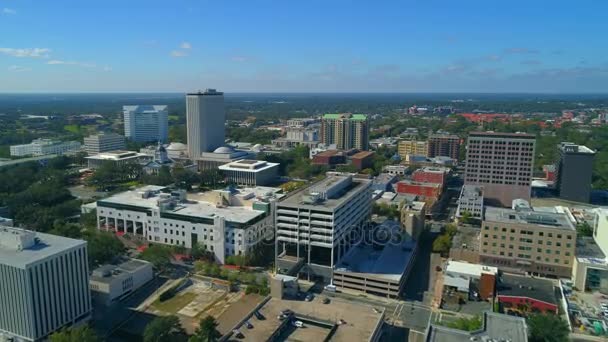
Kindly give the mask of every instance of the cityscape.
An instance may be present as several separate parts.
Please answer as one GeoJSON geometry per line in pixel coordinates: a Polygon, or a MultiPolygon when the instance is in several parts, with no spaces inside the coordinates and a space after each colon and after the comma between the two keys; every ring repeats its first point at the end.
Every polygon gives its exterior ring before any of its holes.
{"type": "Polygon", "coordinates": [[[608,94],[605,63],[577,48],[603,35],[605,4],[556,5],[552,10],[536,4],[422,4],[390,1],[385,4],[276,4],[192,3],[180,10],[163,3],[114,3],[87,5],[60,0],[55,8],[44,2],[36,12],[31,1],[0,1],[0,30],[12,33],[0,46],[0,81],[0,342],[149,342],[276,341],[547,342],[608,340],[608,94]],[[557,28],[550,34],[536,28],[555,26],[552,21],[528,22],[546,10],[561,20],[583,13],[597,23],[557,28]],[[362,20],[370,27],[347,29],[329,20],[326,29],[309,28],[316,42],[292,26],[333,18],[362,20]],[[424,40],[406,52],[391,39],[403,29],[424,40]],[[476,17],[480,24],[521,22],[521,28],[471,26],[476,17]],[[56,44],[54,48],[12,47],[17,37],[25,44],[56,44]],[[446,15],[466,21],[448,34],[446,15]],[[162,39],[190,32],[166,51],[162,39]],[[543,40],[537,48],[512,47],[518,40],[525,44],[543,40]],[[64,58],[74,45],[91,51],[64,58]],[[167,27],[139,27],[163,17],[167,27]],[[393,21],[406,11],[412,20],[400,26],[393,21]],[[137,34],[137,57],[125,42],[137,34]],[[517,20],[510,16],[519,5],[529,7],[517,20]],[[121,57],[105,50],[111,44],[122,49],[121,57]],[[158,34],[158,40],[144,40],[143,32],[158,34]],[[95,12],[98,17],[86,23],[81,16],[95,12]],[[370,35],[384,35],[376,41],[367,41],[370,35]]]}

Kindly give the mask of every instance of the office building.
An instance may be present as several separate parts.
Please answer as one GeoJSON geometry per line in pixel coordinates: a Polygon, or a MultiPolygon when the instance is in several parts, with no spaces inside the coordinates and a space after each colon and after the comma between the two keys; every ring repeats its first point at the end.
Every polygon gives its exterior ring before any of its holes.
{"type": "Polygon", "coordinates": [[[398,153],[403,160],[408,160],[410,156],[417,156],[428,157],[428,142],[426,141],[407,140],[403,140],[398,142],[398,153]]]}
{"type": "Polygon", "coordinates": [[[417,240],[424,229],[425,226],[426,204],[425,202],[413,201],[414,202],[404,204],[401,210],[400,216],[401,218],[401,224],[403,229],[406,233],[407,238],[417,240]]]}
{"type": "Polygon", "coordinates": [[[84,143],[85,151],[90,155],[98,154],[104,152],[110,151],[123,150],[126,148],[125,137],[121,135],[113,133],[101,133],[89,136],[84,138],[84,143]]]}
{"type": "Polygon", "coordinates": [[[16,228],[1,226],[0,231],[0,340],[11,341],[36,341],[45,340],[49,335],[65,326],[77,324],[90,318],[92,309],[88,281],[87,243],[83,241],[16,228]]]}
{"type": "Polygon", "coordinates": [[[225,119],[224,96],[222,92],[219,92],[214,89],[207,89],[203,92],[189,93],[186,96],[187,141],[190,158],[194,160],[198,160],[204,152],[211,152],[223,146],[225,142],[225,119]]]}
{"type": "Polygon", "coordinates": [[[572,201],[588,203],[590,199],[591,186],[592,182],[593,160],[596,152],[587,147],[566,142],[562,142],[558,147],[559,157],[556,167],[556,189],[558,190],[560,198],[572,201]]]}
{"type": "Polygon", "coordinates": [[[159,141],[168,142],[168,109],[166,105],[130,105],[128,106],[123,106],[124,126],[126,138],[136,142],[154,142],[159,141]]]}
{"type": "Polygon", "coordinates": [[[273,163],[264,161],[244,159],[221,165],[219,168],[222,172],[227,182],[233,184],[251,186],[261,186],[268,185],[276,181],[278,174],[279,163],[273,163]]]}
{"type": "Polygon", "coordinates": [[[255,159],[257,154],[246,151],[236,149],[231,146],[221,146],[211,152],[202,152],[200,156],[197,161],[198,165],[198,169],[201,171],[208,170],[217,170],[220,166],[237,161],[247,159],[255,159]]]}
{"type": "Polygon", "coordinates": [[[361,236],[364,226],[371,216],[371,181],[366,179],[356,179],[350,176],[330,176],[322,180],[291,194],[282,201],[277,203],[276,218],[276,263],[278,273],[293,275],[300,273],[308,279],[323,279],[326,283],[331,280],[334,266],[338,264],[355,243],[354,236],[361,236]]]}
{"type": "Polygon", "coordinates": [[[312,148],[316,147],[319,143],[319,131],[318,126],[314,127],[310,126],[311,127],[286,127],[286,136],[272,140],[272,144],[278,147],[287,148],[291,148],[296,146],[303,145],[312,148]]]}
{"type": "Polygon", "coordinates": [[[223,263],[227,255],[245,255],[266,238],[272,235],[272,203],[281,196],[278,189],[264,187],[254,188],[217,190],[196,194],[187,194],[183,191],[170,192],[167,188],[159,186],[145,186],[133,191],[128,191],[97,201],[97,216],[99,229],[131,234],[144,239],[151,243],[157,243],[191,248],[196,244],[202,245],[207,251],[213,252],[217,261],[223,263]]]}
{"type": "Polygon", "coordinates": [[[472,132],[469,136],[466,154],[465,185],[483,186],[484,194],[484,199],[489,204],[495,206],[509,207],[514,199],[530,200],[532,175],[535,149],[535,139],[534,135],[516,133],[472,132]]]}
{"type": "Polygon", "coordinates": [[[102,265],[93,271],[89,281],[89,285],[95,300],[108,305],[123,299],[153,279],[154,275],[152,263],[143,260],[133,259],[125,259],[116,264],[112,264],[102,265]]]}
{"type": "Polygon", "coordinates": [[[65,141],[65,142],[48,139],[35,139],[30,144],[16,145],[10,145],[10,155],[18,157],[29,156],[39,156],[57,154],[62,154],[70,152],[78,152],[81,148],[81,144],[76,141],[65,141]]]}
{"type": "Polygon", "coordinates": [[[367,115],[363,114],[354,114],[346,113],[344,114],[325,114],[322,118],[320,133],[320,142],[326,145],[336,144],[338,149],[343,150],[355,149],[362,150],[367,150],[369,143],[369,119],[367,115]]]}
{"type": "Polygon", "coordinates": [[[525,205],[517,205],[512,209],[485,207],[480,238],[480,263],[542,276],[555,277],[570,277],[575,253],[577,235],[572,214],[566,208],[558,207],[553,211],[539,211],[525,205]]]}
{"type": "Polygon", "coordinates": [[[153,156],[131,151],[122,151],[111,151],[105,152],[95,155],[85,157],[88,164],[88,168],[93,169],[97,169],[102,165],[106,163],[110,163],[116,166],[120,166],[128,163],[141,164],[145,163],[152,160],[153,156]]]}
{"type": "Polygon", "coordinates": [[[483,197],[483,190],[481,187],[472,185],[464,185],[462,189],[459,197],[457,210],[456,215],[457,218],[461,218],[463,215],[467,215],[473,219],[481,220],[483,212],[483,204],[484,206],[483,197]]]}
{"type": "Polygon", "coordinates": [[[428,152],[427,157],[431,158],[438,157],[448,157],[457,161],[459,159],[460,143],[460,139],[457,135],[441,134],[434,134],[429,136],[428,141],[428,152]]]}

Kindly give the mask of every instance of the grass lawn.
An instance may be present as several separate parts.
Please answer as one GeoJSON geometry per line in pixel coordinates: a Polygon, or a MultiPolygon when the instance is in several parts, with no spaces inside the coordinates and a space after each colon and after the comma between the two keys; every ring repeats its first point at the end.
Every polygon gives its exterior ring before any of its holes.
{"type": "Polygon", "coordinates": [[[78,125],[65,125],[63,129],[72,133],[77,134],[79,133],[80,129],[78,125]]]}
{"type": "Polygon", "coordinates": [[[179,116],[175,115],[169,115],[168,117],[169,121],[177,121],[179,120],[179,116]]]}
{"type": "Polygon", "coordinates": [[[156,309],[164,312],[173,314],[176,313],[192,301],[196,296],[196,294],[192,292],[183,292],[185,293],[178,294],[172,298],[161,303],[160,300],[156,300],[151,306],[156,309]]]}

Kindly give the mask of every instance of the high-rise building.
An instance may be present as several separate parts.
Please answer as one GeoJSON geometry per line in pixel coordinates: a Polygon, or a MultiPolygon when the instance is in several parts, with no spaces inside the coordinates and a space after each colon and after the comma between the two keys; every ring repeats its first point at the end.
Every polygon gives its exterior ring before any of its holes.
{"type": "Polygon", "coordinates": [[[434,134],[429,136],[428,141],[428,153],[427,157],[431,158],[441,156],[445,157],[449,157],[455,160],[459,160],[460,139],[457,135],[439,134],[434,134]]]}
{"type": "Polygon", "coordinates": [[[49,335],[65,326],[75,324],[89,319],[92,310],[88,279],[87,243],[83,241],[11,227],[0,226],[0,341],[37,341],[46,339],[49,335]]]}
{"type": "Polygon", "coordinates": [[[371,181],[366,179],[357,179],[350,176],[330,176],[289,196],[284,200],[278,203],[276,207],[276,263],[279,273],[293,274],[300,273],[310,278],[323,278],[327,283],[331,280],[334,268],[357,242],[357,238],[362,236],[364,224],[369,220],[371,213],[371,181]]]}
{"type": "Polygon", "coordinates": [[[85,151],[90,155],[98,154],[103,152],[120,150],[124,150],[126,147],[125,141],[125,137],[121,135],[114,133],[102,133],[104,132],[98,134],[89,136],[84,138],[85,151]]]}
{"type": "Polygon", "coordinates": [[[166,105],[130,105],[128,106],[123,106],[125,136],[129,139],[136,142],[153,142],[157,141],[168,142],[168,110],[166,105]]]}
{"type": "Polygon", "coordinates": [[[367,150],[369,143],[369,119],[367,115],[363,114],[354,114],[347,113],[343,114],[325,114],[322,118],[320,134],[321,143],[327,145],[336,144],[337,148],[343,150],[354,149],[367,150]]]}
{"type": "Polygon", "coordinates": [[[532,174],[535,149],[535,137],[529,134],[515,133],[473,132],[469,135],[466,154],[465,185],[475,185],[483,187],[484,199],[489,205],[510,207],[514,199],[530,200],[532,174]]]}
{"type": "Polygon", "coordinates": [[[225,142],[225,119],[224,96],[222,92],[219,92],[214,89],[206,89],[204,92],[188,93],[186,97],[187,129],[187,142],[190,158],[196,160],[200,158],[202,153],[208,152],[212,152],[216,149],[223,146],[225,142]]]}
{"type": "Polygon", "coordinates": [[[568,200],[580,202],[589,202],[590,198],[591,184],[592,180],[593,162],[595,152],[587,147],[567,142],[563,142],[558,146],[559,158],[556,169],[556,187],[559,193],[559,197],[568,200]]]}
{"type": "Polygon", "coordinates": [[[403,140],[398,142],[398,153],[401,158],[405,160],[409,160],[411,156],[421,156],[428,157],[428,142],[426,141],[407,140],[403,140]]]}

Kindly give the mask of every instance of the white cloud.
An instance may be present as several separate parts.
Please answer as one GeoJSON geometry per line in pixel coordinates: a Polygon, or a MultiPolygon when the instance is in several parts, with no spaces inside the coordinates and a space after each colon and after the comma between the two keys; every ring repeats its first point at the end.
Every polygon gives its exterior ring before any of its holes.
{"type": "Polygon", "coordinates": [[[9,48],[0,48],[0,54],[4,54],[15,57],[47,58],[49,57],[49,53],[51,50],[47,48],[27,48],[23,49],[9,48]]]}
{"type": "Polygon", "coordinates": [[[81,62],[75,61],[54,60],[53,60],[51,60],[47,62],[47,64],[52,65],[71,65],[92,68],[96,67],[96,64],[92,63],[81,62]]]}
{"type": "Polygon", "coordinates": [[[9,8],[3,8],[2,11],[3,14],[8,15],[13,15],[17,14],[17,11],[13,9],[9,8]]]}
{"type": "Polygon", "coordinates": [[[23,67],[15,65],[13,65],[8,67],[8,70],[12,72],[19,72],[30,71],[31,69],[32,68],[23,67]]]}
{"type": "Polygon", "coordinates": [[[187,42],[183,42],[182,44],[181,42],[180,48],[183,49],[191,49],[192,47],[191,43],[187,42]]]}
{"type": "Polygon", "coordinates": [[[173,57],[184,57],[188,56],[188,53],[186,51],[178,50],[174,50],[169,54],[173,57]]]}

